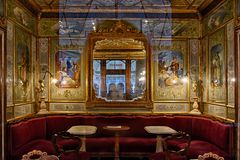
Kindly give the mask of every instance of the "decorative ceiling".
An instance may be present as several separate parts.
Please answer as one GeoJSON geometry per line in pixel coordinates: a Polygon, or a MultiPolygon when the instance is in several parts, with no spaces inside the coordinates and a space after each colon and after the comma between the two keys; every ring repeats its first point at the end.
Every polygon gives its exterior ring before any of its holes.
{"type": "MultiPolygon", "coordinates": [[[[38,13],[41,13],[46,16],[48,14],[64,13],[79,14],[77,16],[72,18],[81,17],[80,13],[114,13],[127,14],[131,13],[134,14],[138,13],[147,14],[160,14],[164,13],[183,14],[189,14],[191,19],[191,14],[195,14],[194,16],[198,15],[198,13],[202,11],[213,3],[217,4],[223,0],[18,0],[24,3],[28,2],[38,13]]],[[[125,15],[126,17],[129,15],[125,15]]],[[[114,17],[109,17],[112,18],[114,17]]]]}
{"type": "Polygon", "coordinates": [[[149,8],[153,9],[151,8],[157,9],[168,6],[185,9],[189,9],[190,8],[195,9],[199,7],[206,0],[154,0],[32,0],[42,9],[48,9],[69,8],[77,9],[75,8],[82,9],[88,9],[90,5],[91,9],[112,9],[116,7],[120,9],[141,9],[142,7],[149,8]]]}

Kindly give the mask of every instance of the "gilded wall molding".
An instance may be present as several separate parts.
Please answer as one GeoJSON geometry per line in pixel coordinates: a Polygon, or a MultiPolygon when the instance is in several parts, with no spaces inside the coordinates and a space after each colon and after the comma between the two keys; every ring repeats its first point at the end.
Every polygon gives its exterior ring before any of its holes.
{"type": "Polygon", "coordinates": [[[6,18],[2,17],[0,17],[0,26],[3,26],[5,28],[7,24],[7,22],[6,18]]]}

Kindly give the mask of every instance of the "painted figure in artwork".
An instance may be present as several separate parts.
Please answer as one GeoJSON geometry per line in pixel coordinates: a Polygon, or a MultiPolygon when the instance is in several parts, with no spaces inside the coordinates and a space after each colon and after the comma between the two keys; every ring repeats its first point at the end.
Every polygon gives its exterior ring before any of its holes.
{"type": "Polygon", "coordinates": [[[21,80],[22,83],[26,83],[28,81],[29,67],[29,53],[28,48],[27,46],[23,44],[19,44],[17,49],[18,51],[18,63],[17,61],[18,69],[18,79],[21,80]]]}
{"type": "Polygon", "coordinates": [[[79,81],[80,73],[80,68],[78,63],[73,63],[73,69],[72,67],[73,74],[72,78],[73,77],[72,79],[76,81],[79,81]]]}
{"type": "Polygon", "coordinates": [[[71,50],[67,50],[65,51],[60,51],[55,55],[56,61],[56,77],[58,80],[58,82],[56,84],[57,87],[61,87],[62,88],[66,87],[71,88],[75,88],[79,87],[80,83],[80,55],[79,51],[71,50]]]}
{"type": "Polygon", "coordinates": [[[75,81],[69,76],[67,72],[67,68],[65,67],[60,71],[58,72],[60,77],[58,78],[59,80],[59,82],[57,82],[57,85],[62,86],[60,87],[67,86],[71,86],[75,85],[75,81]]]}
{"type": "Polygon", "coordinates": [[[23,90],[22,97],[26,98],[26,97],[28,90],[30,79],[30,55],[28,46],[24,43],[18,43],[17,45],[16,52],[16,56],[17,64],[16,62],[17,68],[17,70],[16,75],[17,73],[18,87],[22,88],[21,89],[22,92],[23,90]]]}
{"type": "Polygon", "coordinates": [[[22,57],[20,65],[19,66],[20,78],[24,83],[27,79],[27,68],[26,57],[25,53],[22,53],[22,57]]]}
{"type": "Polygon", "coordinates": [[[174,75],[178,77],[178,73],[177,75],[179,68],[179,62],[178,62],[176,57],[174,56],[173,55],[173,59],[170,66],[171,70],[174,75]]]}
{"type": "Polygon", "coordinates": [[[222,61],[220,55],[223,49],[222,44],[218,44],[216,45],[211,48],[211,58],[212,56],[211,65],[211,73],[212,79],[211,77],[211,82],[214,86],[218,86],[222,85],[222,75],[221,77],[222,69],[222,61]]]}
{"type": "Polygon", "coordinates": [[[213,29],[219,26],[229,20],[233,17],[233,2],[235,1],[229,0],[227,2],[223,4],[220,8],[218,8],[216,12],[211,15],[210,16],[208,19],[207,24],[207,28],[205,29],[213,29]]]}
{"type": "Polygon", "coordinates": [[[214,80],[219,81],[220,79],[220,75],[221,71],[220,73],[221,64],[220,60],[219,53],[216,53],[212,62],[213,64],[212,63],[213,69],[213,79],[216,79],[214,80]]]}
{"type": "Polygon", "coordinates": [[[158,56],[158,73],[159,77],[158,84],[160,87],[177,85],[181,84],[181,82],[180,78],[183,74],[183,57],[182,53],[175,51],[162,51],[158,56]]]}

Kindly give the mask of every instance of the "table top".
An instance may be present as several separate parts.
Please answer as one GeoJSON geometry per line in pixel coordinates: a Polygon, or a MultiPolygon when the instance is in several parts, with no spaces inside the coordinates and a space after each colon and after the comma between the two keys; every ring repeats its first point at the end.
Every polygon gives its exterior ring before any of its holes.
{"type": "Polygon", "coordinates": [[[77,135],[91,135],[95,133],[96,133],[97,127],[89,125],[76,125],[78,126],[73,126],[69,129],[67,130],[70,134],[77,135]]]}
{"type": "Polygon", "coordinates": [[[125,131],[130,129],[130,127],[129,126],[125,126],[117,125],[115,126],[104,126],[103,129],[113,131],[125,131]]]}
{"type": "Polygon", "coordinates": [[[168,126],[145,126],[144,128],[148,133],[155,134],[160,134],[158,135],[163,134],[173,134],[177,133],[177,131],[168,126]]]}

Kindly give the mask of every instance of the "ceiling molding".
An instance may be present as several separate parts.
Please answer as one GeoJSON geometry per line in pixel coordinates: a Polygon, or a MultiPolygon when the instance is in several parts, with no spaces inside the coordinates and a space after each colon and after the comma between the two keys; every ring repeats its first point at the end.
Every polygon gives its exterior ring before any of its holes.
{"type": "Polygon", "coordinates": [[[118,9],[120,10],[112,9],[79,9],[75,8],[61,9],[44,9],[43,8],[42,13],[49,13],[47,12],[56,13],[62,12],[71,13],[97,13],[95,12],[102,13],[110,13],[118,11],[116,12],[121,13],[171,13],[186,13],[184,14],[192,13],[196,13],[199,11],[195,9],[184,9],[167,7],[161,7],[163,8],[153,9],[136,9],[132,10],[126,9],[118,9]]]}
{"type": "Polygon", "coordinates": [[[58,18],[61,12],[68,16],[68,18],[126,18],[130,16],[129,18],[165,18],[165,14],[172,14],[172,18],[190,18],[199,19],[199,11],[203,15],[205,15],[220,3],[225,0],[205,0],[200,3],[196,6],[195,5],[196,0],[188,1],[189,0],[184,0],[185,5],[180,5],[181,3],[177,1],[171,6],[168,4],[165,5],[160,3],[152,3],[151,5],[146,3],[142,4],[142,8],[138,3],[136,6],[119,6],[115,7],[110,5],[108,6],[102,6],[97,4],[93,4],[84,3],[84,1],[76,1],[71,4],[70,2],[65,6],[59,4],[58,0],[53,0],[49,3],[45,0],[41,1],[31,0],[17,0],[20,2],[36,16],[43,15],[39,18],[58,18]],[[105,14],[109,14],[108,16],[105,14]],[[116,15],[119,14],[119,16],[116,15]]]}
{"type": "Polygon", "coordinates": [[[188,13],[190,14],[182,13],[120,13],[116,14],[115,12],[107,13],[92,12],[88,13],[64,13],[60,14],[57,12],[44,12],[41,14],[41,18],[61,18],[61,15],[65,17],[66,18],[100,18],[98,19],[105,18],[117,19],[126,18],[142,18],[148,19],[155,18],[165,18],[163,19],[170,18],[181,18],[194,19],[198,19],[199,17],[198,13],[188,13]]]}

